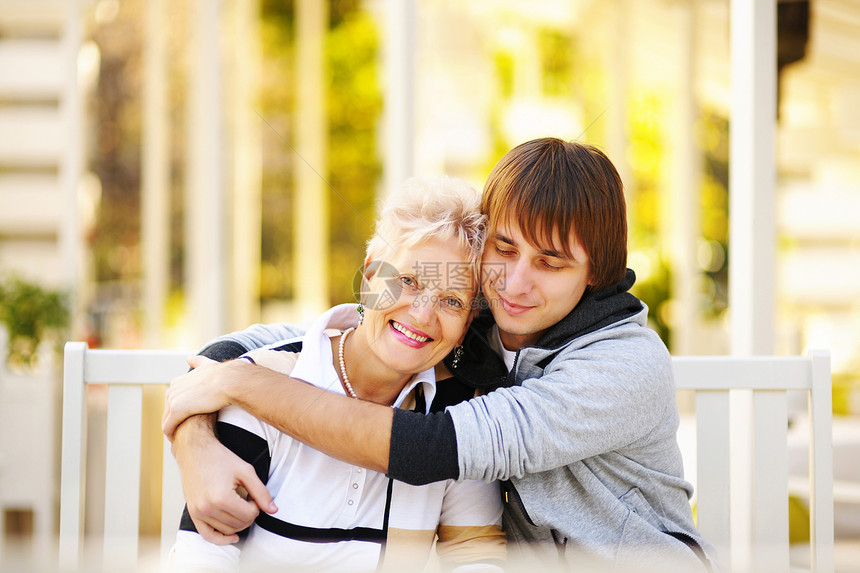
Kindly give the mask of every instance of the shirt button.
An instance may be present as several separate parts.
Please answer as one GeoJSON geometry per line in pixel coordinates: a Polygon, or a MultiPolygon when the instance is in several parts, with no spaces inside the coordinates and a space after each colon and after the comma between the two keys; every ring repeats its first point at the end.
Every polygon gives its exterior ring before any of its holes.
{"type": "Polygon", "coordinates": [[[349,504],[350,506],[354,504],[354,501],[353,500],[349,500],[348,502],[348,506],[349,504]]]}
{"type": "Polygon", "coordinates": [[[359,467],[356,471],[357,473],[361,473],[362,471],[361,467],[360,469],[359,467]]]}
{"type": "Polygon", "coordinates": [[[358,487],[359,487],[357,483],[353,483],[352,485],[353,489],[358,489],[358,487]]]}

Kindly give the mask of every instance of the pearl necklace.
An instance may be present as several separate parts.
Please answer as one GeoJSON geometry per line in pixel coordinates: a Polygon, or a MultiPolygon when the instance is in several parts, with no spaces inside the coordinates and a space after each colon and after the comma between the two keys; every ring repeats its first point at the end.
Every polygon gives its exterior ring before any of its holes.
{"type": "Polygon", "coordinates": [[[339,363],[342,380],[343,385],[351,397],[358,399],[358,397],[351,384],[345,367],[344,354],[344,346],[347,336],[356,328],[350,327],[342,333],[341,340],[340,338],[338,353],[339,363]]]}

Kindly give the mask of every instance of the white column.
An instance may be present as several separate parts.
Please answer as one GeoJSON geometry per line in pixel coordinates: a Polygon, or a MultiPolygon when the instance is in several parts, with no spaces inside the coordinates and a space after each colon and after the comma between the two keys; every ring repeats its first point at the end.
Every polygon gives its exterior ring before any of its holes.
{"type": "Polygon", "coordinates": [[[414,69],[416,25],[415,0],[388,0],[385,5],[386,14],[385,23],[385,67],[384,120],[385,138],[384,161],[384,193],[388,194],[400,188],[405,180],[414,174],[415,125],[414,118],[414,87],[416,79],[414,69]]]}
{"type": "Polygon", "coordinates": [[[776,76],[776,2],[772,1],[732,2],[731,7],[731,58],[732,96],[730,154],[730,254],[729,295],[731,318],[731,346],[733,354],[769,354],[773,352],[775,302],[774,298],[775,238],[774,206],[775,184],[776,76]]]}
{"type": "Polygon", "coordinates": [[[169,281],[169,204],[170,176],[167,97],[166,0],[150,0],[146,6],[144,53],[144,75],[143,98],[141,206],[142,218],[143,277],[144,328],[146,345],[150,347],[164,347],[163,320],[169,281]]]}
{"type": "Polygon", "coordinates": [[[185,293],[188,325],[192,335],[191,344],[197,344],[223,333],[226,329],[224,293],[225,273],[225,261],[228,257],[224,212],[225,192],[222,171],[222,105],[219,36],[219,17],[222,4],[217,0],[196,0],[192,5],[193,40],[190,63],[191,79],[188,103],[189,128],[188,175],[185,211],[186,231],[185,273],[185,293]]]}
{"type": "Polygon", "coordinates": [[[256,113],[256,98],[259,86],[261,53],[258,20],[259,0],[246,0],[235,4],[236,48],[233,115],[235,124],[234,153],[233,250],[232,287],[230,329],[239,329],[258,321],[260,316],[259,292],[261,255],[261,220],[262,148],[260,132],[261,119],[256,113]]]}
{"type": "MultiPolygon", "coordinates": [[[[607,108],[599,121],[606,121],[607,151],[617,170],[625,187],[625,197],[629,197],[629,187],[632,183],[632,176],[627,154],[628,143],[627,126],[629,63],[629,46],[627,42],[618,40],[618,38],[630,38],[630,32],[628,0],[616,0],[612,11],[613,17],[605,35],[610,40],[604,51],[608,79],[607,94],[607,108]]],[[[596,118],[588,118],[589,123],[596,118]]]]}
{"type": "MultiPolygon", "coordinates": [[[[731,2],[730,36],[732,92],[730,127],[730,240],[729,296],[731,323],[731,353],[737,355],[768,354],[773,352],[775,227],[774,220],[776,88],[776,0],[752,2],[731,2]]],[[[732,545],[737,548],[732,556],[732,567],[737,570],[761,570],[765,564],[754,562],[749,543],[761,544],[767,540],[758,536],[765,524],[753,524],[750,512],[755,471],[750,437],[753,426],[753,400],[750,394],[734,392],[732,398],[732,481],[743,494],[732,500],[732,545]]],[[[780,563],[770,563],[770,567],[779,567],[780,563]]]]}
{"type": "MultiPolygon", "coordinates": [[[[79,189],[84,168],[83,108],[81,87],[78,74],[78,57],[82,43],[83,29],[82,7],[79,0],[69,0],[65,5],[63,28],[61,34],[63,65],[65,75],[60,94],[59,110],[64,129],[65,139],[58,167],[58,175],[61,191],[63,214],[58,235],[58,247],[63,267],[61,275],[64,285],[70,291],[71,333],[83,333],[83,299],[81,286],[84,282],[83,273],[83,243],[79,210],[79,189]]],[[[46,502],[35,511],[34,538],[34,564],[43,568],[55,556],[59,555],[61,565],[77,565],[80,547],[78,540],[73,537],[60,538],[58,555],[52,543],[55,525],[54,508],[58,491],[45,491],[46,502]]],[[[78,472],[78,477],[70,476],[71,496],[82,495],[85,487],[85,473],[78,472]]],[[[51,474],[56,475],[57,471],[54,452],[57,444],[50,439],[50,452],[43,452],[47,457],[51,474]]],[[[82,519],[66,525],[75,533],[84,526],[82,519]]],[[[51,435],[56,433],[52,427],[44,429],[51,435]]],[[[67,468],[60,468],[60,472],[65,477],[67,468]]],[[[64,483],[61,479],[60,489],[64,483]]]]}
{"type": "Polygon", "coordinates": [[[328,195],[330,191],[327,181],[327,127],[325,111],[324,47],[328,24],[327,3],[316,0],[299,0],[296,4],[296,80],[297,92],[296,113],[295,177],[294,226],[295,230],[294,275],[296,307],[300,320],[315,316],[328,307],[328,195]]]}
{"type": "Polygon", "coordinates": [[[65,287],[71,290],[72,332],[82,332],[82,301],[74,293],[79,292],[82,281],[82,242],[78,204],[78,193],[84,167],[84,149],[82,121],[83,111],[81,88],[78,78],[78,56],[82,42],[83,22],[79,0],[69,0],[65,7],[65,19],[62,35],[62,42],[65,76],[60,97],[59,108],[66,141],[62,148],[58,173],[63,199],[63,216],[58,238],[58,243],[63,269],[61,274],[65,287]]]}
{"type": "Polygon", "coordinates": [[[674,5],[675,19],[674,29],[678,32],[678,47],[679,73],[676,79],[675,100],[671,117],[671,134],[672,148],[670,176],[667,186],[671,193],[670,208],[665,210],[665,223],[670,239],[669,248],[673,272],[672,297],[674,301],[672,349],[673,354],[683,355],[695,353],[698,321],[698,267],[696,259],[696,249],[701,236],[701,212],[700,189],[701,153],[694,137],[694,127],[698,116],[695,90],[696,80],[696,0],[674,5]]]}

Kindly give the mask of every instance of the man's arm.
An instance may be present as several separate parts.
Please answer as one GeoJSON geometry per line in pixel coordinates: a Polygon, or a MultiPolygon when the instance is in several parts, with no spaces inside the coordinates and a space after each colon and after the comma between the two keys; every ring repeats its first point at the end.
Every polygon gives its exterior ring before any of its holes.
{"type": "Polygon", "coordinates": [[[243,360],[236,360],[220,364],[209,364],[201,371],[187,374],[172,385],[167,397],[163,430],[170,437],[175,426],[187,417],[233,404],[300,441],[343,461],[385,473],[409,483],[424,483],[458,477],[456,438],[450,417],[445,412],[426,416],[335,394],[243,360]],[[410,459],[408,466],[401,459],[421,457],[419,464],[410,459]],[[415,457],[416,448],[423,455],[415,457]]]}
{"type": "Polygon", "coordinates": [[[238,357],[246,352],[281,341],[302,336],[306,330],[304,326],[284,323],[277,323],[273,324],[255,324],[243,330],[232,332],[209,341],[199,354],[219,362],[238,357]]]}
{"type": "Polygon", "coordinates": [[[592,342],[550,363],[540,377],[527,379],[517,386],[502,388],[447,409],[456,424],[461,475],[464,479],[503,480],[557,468],[604,453],[645,446],[659,435],[674,434],[677,415],[670,357],[659,338],[649,328],[624,330],[624,336],[592,342]]]}
{"type": "Polygon", "coordinates": [[[235,360],[218,364],[208,364],[199,372],[194,371],[182,377],[186,385],[172,384],[167,397],[163,429],[170,438],[172,427],[190,415],[216,410],[228,405],[236,405],[283,432],[336,458],[381,472],[387,471],[392,412],[391,408],[338,395],[244,360],[235,360]]]}

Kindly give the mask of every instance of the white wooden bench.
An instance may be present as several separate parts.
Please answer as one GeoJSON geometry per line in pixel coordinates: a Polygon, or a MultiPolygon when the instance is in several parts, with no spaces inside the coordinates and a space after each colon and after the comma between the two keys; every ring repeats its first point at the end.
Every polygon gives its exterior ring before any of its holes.
{"type": "Polygon", "coordinates": [[[789,481],[787,465],[788,437],[788,390],[805,393],[808,408],[810,469],[806,483],[793,484],[792,491],[803,493],[810,503],[811,571],[830,572],[834,566],[832,424],[832,398],[829,351],[813,351],[802,357],[673,357],[673,364],[677,389],[696,391],[697,517],[700,532],[720,549],[724,565],[736,571],[790,571],[788,509],[789,481]],[[744,466],[748,467],[749,482],[742,479],[744,466]]]}
{"type": "MultiPolygon", "coordinates": [[[[100,564],[84,563],[84,520],[86,473],[87,415],[87,385],[108,385],[107,438],[104,497],[104,570],[133,570],[137,567],[139,548],[139,514],[141,458],[142,389],[144,385],[167,385],[175,377],[187,371],[186,357],[193,352],[173,351],[148,351],[90,350],[83,342],[70,342],[65,345],[63,402],[59,556],[61,569],[100,570],[100,564]]],[[[170,451],[169,441],[164,439],[161,520],[161,557],[162,563],[173,543],[184,501],[177,467],[170,451]]]]}
{"type": "MultiPolygon", "coordinates": [[[[696,392],[697,419],[697,513],[700,532],[721,549],[724,565],[732,564],[735,571],[789,571],[787,446],[788,414],[786,391],[803,391],[808,399],[810,421],[810,472],[808,482],[803,484],[810,501],[811,561],[813,571],[828,572],[833,570],[833,510],[831,428],[831,389],[829,353],[816,351],[802,357],[673,357],[677,388],[696,392]],[[731,464],[751,464],[752,484],[732,479],[731,464]],[[730,412],[746,401],[747,426],[730,412]],[[745,401],[742,392],[752,393],[745,401]]],[[[64,375],[60,541],[61,566],[76,567],[82,557],[86,444],[86,386],[91,383],[109,385],[104,543],[105,564],[124,564],[123,571],[133,568],[138,558],[138,506],[140,481],[141,389],[146,384],[167,384],[174,377],[186,371],[186,352],[89,350],[85,343],[71,342],[66,345],[64,375]]],[[[162,560],[172,545],[182,504],[181,484],[166,440],[164,454],[161,548],[162,560]]]]}

